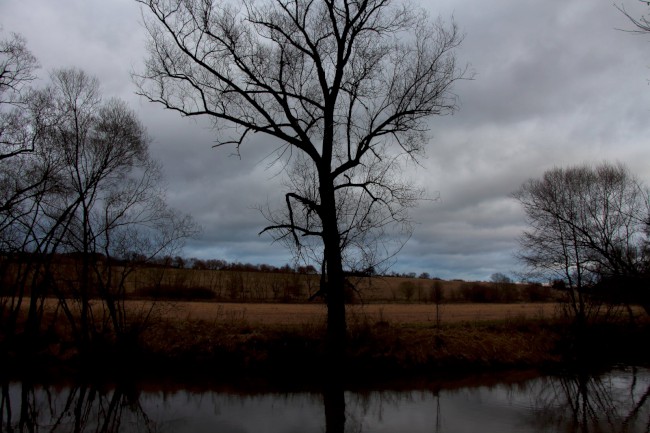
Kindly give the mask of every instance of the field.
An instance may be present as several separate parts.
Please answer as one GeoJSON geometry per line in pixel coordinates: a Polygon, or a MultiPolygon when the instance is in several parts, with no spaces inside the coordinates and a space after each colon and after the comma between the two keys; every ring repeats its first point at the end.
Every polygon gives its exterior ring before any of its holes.
{"type": "MultiPolygon", "coordinates": [[[[204,380],[208,378],[281,378],[302,382],[321,378],[313,372],[327,370],[327,347],[325,343],[326,307],[320,303],[230,303],[220,302],[127,300],[124,306],[137,338],[120,340],[102,337],[101,332],[84,353],[72,338],[69,326],[60,311],[55,315],[57,300],[48,298],[45,305],[46,316],[57,317],[59,326],[50,327],[34,340],[13,340],[18,345],[23,341],[28,349],[23,357],[17,345],[7,353],[6,363],[15,371],[41,371],[58,376],[60,370],[97,374],[140,377],[165,377],[175,380],[204,380]]],[[[639,308],[634,328],[623,314],[618,320],[595,325],[586,333],[576,334],[570,322],[563,317],[558,303],[458,303],[440,304],[438,312],[435,304],[407,303],[372,303],[348,305],[348,336],[346,352],[347,367],[345,380],[388,380],[402,376],[532,369],[562,369],[582,359],[581,363],[606,364],[650,359],[650,351],[645,343],[650,337],[650,321],[639,308]]],[[[103,303],[95,301],[93,311],[101,316],[103,303]]]]}
{"type": "MultiPolygon", "coordinates": [[[[276,324],[313,324],[324,323],[326,316],[326,307],[321,304],[272,304],[185,302],[160,304],[160,312],[168,319],[215,321],[227,321],[242,320],[252,325],[257,324],[269,325],[276,324]]],[[[517,304],[455,304],[441,305],[439,311],[441,324],[477,321],[494,321],[512,318],[551,318],[557,313],[558,304],[526,303],[517,304]]],[[[366,320],[372,323],[383,322],[394,324],[411,324],[434,323],[436,319],[436,306],[429,304],[369,304],[348,306],[348,321],[366,320]]],[[[136,303],[140,308],[143,303],[136,303]]]]}
{"type": "MultiPolygon", "coordinates": [[[[125,309],[135,315],[151,310],[157,318],[173,321],[201,321],[211,323],[245,323],[249,325],[315,325],[324,324],[326,320],[326,306],[321,303],[300,304],[264,303],[229,303],[194,301],[162,301],[126,300],[125,309]]],[[[497,321],[512,319],[550,319],[558,315],[559,303],[502,303],[498,304],[470,303],[440,304],[438,311],[434,304],[375,303],[362,305],[347,305],[348,321],[352,323],[363,321],[370,323],[380,323],[402,325],[433,324],[439,318],[441,324],[450,324],[464,322],[497,321]]],[[[53,311],[58,301],[52,298],[46,300],[46,310],[53,311]]]]}
{"type": "MultiPolygon", "coordinates": [[[[31,295],[27,286],[20,310],[3,318],[16,325],[0,328],[0,349],[14,370],[59,369],[95,374],[99,371],[120,375],[196,375],[200,378],[222,374],[230,377],[256,375],[312,378],[314,371],[327,369],[326,308],[322,298],[313,296],[319,288],[319,275],[276,270],[272,272],[237,270],[177,269],[151,266],[132,269],[127,273],[118,268],[100,269],[101,278],[126,276],[117,314],[99,291],[90,293],[89,309],[80,312],[79,274],[74,261],[57,263],[47,280],[32,279],[37,283],[48,282],[65,301],[66,309],[58,298],[46,297],[42,316],[35,315],[37,327],[30,329],[27,311],[31,295]]],[[[644,343],[650,336],[650,321],[642,310],[635,307],[634,319],[624,306],[609,306],[586,328],[577,329],[561,309],[562,292],[540,284],[518,284],[510,282],[469,282],[398,276],[351,277],[347,293],[347,332],[345,356],[349,378],[453,372],[490,371],[513,369],[563,368],[579,358],[601,363],[624,362],[631,359],[650,360],[650,351],[644,343]]],[[[4,283],[6,306],[16,299],[17,284],[4,283]]]]}

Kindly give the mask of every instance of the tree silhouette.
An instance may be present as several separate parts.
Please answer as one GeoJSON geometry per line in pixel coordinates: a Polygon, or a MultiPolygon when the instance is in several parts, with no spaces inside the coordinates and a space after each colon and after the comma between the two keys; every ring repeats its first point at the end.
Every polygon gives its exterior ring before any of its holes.
{"type": "Polygon", "coordinates": [[[203,0],[139,0],[145,10],[145,24],[149,34],[149,54],[144,71],[136,77],[142,96],[187,116],[207,116],[215,120],[217,146],[232,144],[238,148],[255,133],[273,138],[278,156],[291,158],[299,178],[308,180],[286,194],[284,217],[269,226],[280,238],[289,237],[299,248],[317,238],[321,252],[328,311],[328,341],[330,355],[342,356],[346,332],[344,286],[346,248],[372,239],[362,237],[366,228],[383,226],[376,218],[403,221],[402,210],[419,197],[396,176],[403,161],[421,156],[426,142],[427,118],[450,113],[456,108],[456,98],[451,92],[452,85],[466,74],[456,66],[454,51],[462,40],[455,24],[446,25],[440,20],[431,20],[424,11],[409,4],[387,0],[272,0],[257,2],[242,0],[234,4],[203,0]]]}

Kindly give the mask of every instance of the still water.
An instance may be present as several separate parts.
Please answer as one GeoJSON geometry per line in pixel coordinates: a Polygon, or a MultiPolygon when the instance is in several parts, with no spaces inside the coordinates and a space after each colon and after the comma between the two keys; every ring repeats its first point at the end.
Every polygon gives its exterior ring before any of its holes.
{"type": "Polygon", "coordinates": [[[330,433],[353,432],[500,432],[650,432],[650,369],[625,367],[597,375],[548,376],[492,382],[486,385],[480,381],[456,383],[435,382],[412,390],[387,391],[331,390],[323,392],[262,392],[242,391],[235,388],[219,390],[112,386],[98,387],[87,385],[30,385],[25,382],[6,382],[2,386],[0,425],[3,432],[175,432],[266,433],[320,432],[330,433]]]}

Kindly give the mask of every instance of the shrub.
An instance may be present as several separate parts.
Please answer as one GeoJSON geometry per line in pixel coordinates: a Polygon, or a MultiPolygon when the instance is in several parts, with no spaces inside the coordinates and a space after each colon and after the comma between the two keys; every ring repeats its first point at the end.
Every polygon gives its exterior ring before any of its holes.
{"type": "Polygon", "coordinates": [[[416,285],[411,281],[404,281],[399,284],[399,290],[400,292],[407,301],[410,301],[413,296],[415,293],[416,289],[416,285]]]}

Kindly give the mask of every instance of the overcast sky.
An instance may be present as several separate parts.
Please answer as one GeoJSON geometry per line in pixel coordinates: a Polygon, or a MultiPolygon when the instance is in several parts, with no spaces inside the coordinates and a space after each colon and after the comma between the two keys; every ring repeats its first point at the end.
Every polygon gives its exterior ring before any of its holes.
{"type": "MultiPolygon", "coordinates": [[[[553,167],[607,161],[621,161],[645,182],[650,184],[650,85],[650,35],[637,35],[618,30],[632,27],[610,0],[488,0],[444,0],[421,3],[434,14],[449,20],[452,15],[466,36],[457,54],[461,64],[468,64],[475,73],[474,80],[459,82],[455,89],[460,99],[460,110],[454,115],[431,120],[431,141],[421,167],[413,170],[414,180],[438,201],[425,201],[411,213],[416,224],[412,238],[397,257],[393,269],[399,272],[426,272],[442,278],[488,279],[493,272],[513,274],[521,268],[514,257],[518,236],[526,227],[523,212],[510,195],[525,180],[553,167]]],[[[54,68],[77,67],[100,78],[103,95],[124,98],[136,112],[152,137],[151,154],[164,165],[170,205],[191,214],[204,229],[199,238],[186,243],[185,256],[281,265],[292,261],[289,253],[266,237],[256,235],[266,223],[256,207],[279,200],[280,176],[277,169],[270,169],[259,146],[243,146],[240,159],[228,149],[213,149],[214,133],[204,124],[180,117],[136,96],[129,73],[143,69],[145,38],[140,9],[134,0],[0,0],[0,24],[5,38],[10,31],[22,34],[42,66],[38,75],[45,80],[54,68]]],[[[616,0],[635,17],[650,11],[646,3],[635,0],[616,0]]]]}

